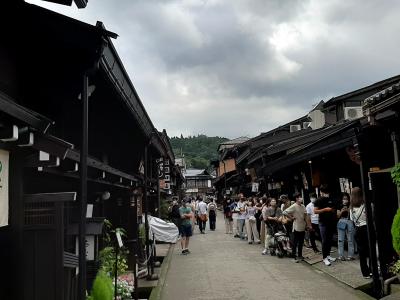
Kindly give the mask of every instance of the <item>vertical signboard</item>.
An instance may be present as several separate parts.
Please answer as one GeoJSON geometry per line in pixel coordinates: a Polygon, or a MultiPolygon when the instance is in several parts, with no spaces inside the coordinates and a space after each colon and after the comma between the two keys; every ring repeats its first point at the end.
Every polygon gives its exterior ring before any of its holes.
{"type": "Polygon", "coordinates": [[[0,150],[0,227],[8,225],[9,205],[8,188],[9,182],[8,184],[9,170],[9,152],[4,150],[0,150]]]}

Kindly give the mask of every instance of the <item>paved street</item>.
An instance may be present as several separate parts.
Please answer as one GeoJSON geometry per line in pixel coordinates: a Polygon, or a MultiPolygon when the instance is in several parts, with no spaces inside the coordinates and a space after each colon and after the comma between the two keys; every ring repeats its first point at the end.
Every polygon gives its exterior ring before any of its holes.
{"type": "Polygon", "coordinates": [[[282,259],[275,257],[261,255],[261,245],[250,245],[246,242],[237,239],[224,233],[222,214],[220,213],[217,222],[217,230],[213,232],[207,229],[206,234],[202,235],[196,230],[190,244],[190,249],[192,253],[186,256],[180,254],[180,245],[176,244],[172,259],[163,290],[161,300],[193,299],[202,300],[255,299],[324,299],[362,299],[355,291],[348,287],[339,283],[327,275],[304,263],[295,263],[290,259],[286,258],[282,259]]]}

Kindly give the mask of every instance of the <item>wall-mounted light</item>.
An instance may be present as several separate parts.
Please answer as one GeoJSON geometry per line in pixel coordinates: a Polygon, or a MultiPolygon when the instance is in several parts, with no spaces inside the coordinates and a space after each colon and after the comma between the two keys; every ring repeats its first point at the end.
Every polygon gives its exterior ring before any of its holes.
{"type": "Polygon", "coordinates": [[[103,201],[104,200],[108,200],[110,197],[110,192],[106,191],[104,191],[101,197],[103,201]]]}

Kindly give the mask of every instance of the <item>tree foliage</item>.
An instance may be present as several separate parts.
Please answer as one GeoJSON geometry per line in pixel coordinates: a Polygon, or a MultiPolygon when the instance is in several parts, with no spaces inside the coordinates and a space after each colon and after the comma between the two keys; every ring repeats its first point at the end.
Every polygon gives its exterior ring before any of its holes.
{"type": "Polygon", "coordinates": [[[228,140],[227,138],[219,137],[209,137],[205,135],[201,134],[196,136],[180,137],[171,137],[171,143],[175,156],[179,157],[182,153],[185,157],[185,160],[188,168],[204,169],[209,168],[210,164],[210,160],[217,159],[218,157],[217,149],[219,144],[228,140]]]}

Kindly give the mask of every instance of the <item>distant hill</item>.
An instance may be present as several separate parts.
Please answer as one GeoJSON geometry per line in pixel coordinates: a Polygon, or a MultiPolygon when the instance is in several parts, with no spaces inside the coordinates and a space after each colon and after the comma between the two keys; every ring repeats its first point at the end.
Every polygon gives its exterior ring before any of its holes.
{"type": "Polygon", "coordinates": [[[227,138],[221,137],[210,137],[203,135],[184,137],[181,134],[181,137],[173,137],[170,139],[173,150],[176,157],[179,157],[182,153],[184,154],[186,163],[188,168],[192,168],[205,169],[210,167],[210,160],[218,158],[217,149],[219,144],[228,140],[227,138]]]}

